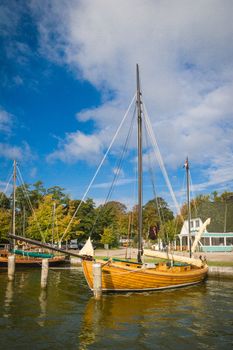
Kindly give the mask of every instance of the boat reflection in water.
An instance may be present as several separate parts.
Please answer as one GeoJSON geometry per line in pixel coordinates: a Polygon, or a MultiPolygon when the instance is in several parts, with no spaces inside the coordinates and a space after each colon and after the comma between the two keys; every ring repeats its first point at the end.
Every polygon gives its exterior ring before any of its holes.
{"type": "MultiPolygon", "coordinates": [[[[161,348],[166,342],[166,330],[176,338],[179,333],[182,337],[189,336],[194,336],[194,333],[201,335],[209,332],[212,325],[207,323],[203,324],[205,306],[206,284],[201,285],[187,288],[183,291],[179,290],[165,291],[154,293],[131,293],[119,295],[114,294],[104,295],[101,300],[96,300],[92,298],[87,302],[82,324],[79,338],[80,344],[79,349],[88,349],[91,344],[102,343],[103,338],[109,338],[109,347],[111,347],[111,338],[109,334],[114,338],[115,344],[120,343],[124,340],[125,346],[131,348],[133,343],[137,337],[142,346],[149,333],[152,334],[153,340],[157,337],[157,342],[162,341],[161,348]]],[[[104,342],[106,347],[107,341],[104,342]]]]}

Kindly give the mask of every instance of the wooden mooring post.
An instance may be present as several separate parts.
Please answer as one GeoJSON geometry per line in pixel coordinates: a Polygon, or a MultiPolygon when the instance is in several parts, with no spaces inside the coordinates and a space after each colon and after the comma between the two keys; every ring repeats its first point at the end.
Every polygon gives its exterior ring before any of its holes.
{"type": "Polygon", "coordinates": [[[42,259],[42,263],[41,278],[41,288],[44,289],[47,287],[48,274],[49,266],[49,260],[47,259],[42,259]]]}
{"type": "Polygon", "coordinates": [[[14,255],[9,255],[8,258],[8,279],[9,281],[13,281],[14,280],[15,268],[15,255],[13,254],[14,255]]]}
{"type": "Polygon", "coordinates": [[[96,300],[100,300],[102,295],[102,270],[101,265],[100,263],[97,263],[93,264],[93,289],[94,297],[96,300]]]}

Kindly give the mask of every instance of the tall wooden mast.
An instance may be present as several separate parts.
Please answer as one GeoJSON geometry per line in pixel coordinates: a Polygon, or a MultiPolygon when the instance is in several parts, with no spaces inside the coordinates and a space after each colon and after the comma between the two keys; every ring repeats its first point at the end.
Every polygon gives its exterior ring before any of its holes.
{"type": "Polygon", "coordinates": [[[141,97],[140,85],[139,72],[139,67],[137,63],[136,67],[137,75],[137,99],[138,131],[138,254],[137,258],[138,262],[141,262],[142,250],[142,128],[141,97]]]}
{"type": "Polygon", "coordinates": [[[188,242],[189,249],[190,259],[192,255],[191,248],[191,218],[190,201],[190,187],[189,170],[189,161],[187,156],[185,164],[186,174],[187,192],[187,202],[188,220],[188,238],[189,244],[188,242]]]}
{"type": "Polygon", "coordinates": [[[56,202],[54,201],[53,205],[52,220],[52,246],[54,243],[54,231],[55,221],[56,207],[56,202]]]}

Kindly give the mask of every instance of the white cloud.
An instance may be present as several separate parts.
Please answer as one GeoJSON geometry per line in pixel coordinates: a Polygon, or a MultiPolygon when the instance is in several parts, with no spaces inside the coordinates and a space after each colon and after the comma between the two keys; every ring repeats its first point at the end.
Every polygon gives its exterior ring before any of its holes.
{"type": "Polygon", "coordinates": [[[12,115],[6,111],[4,110],[0,107],[0,132],[9,133],[11,131],[12,123],[12,115]]]}
{"type": "MultiPolygon", "coordinates": [[[[119,201],[120,203],[124,203],[126,206],[128,210],[132,210],[135,205],[136,205],[136,198],[123,196],[120,196],[120,197],[112,199],[113,200],[119,201]]],[[[101,206],[99,205],[104,205],[106,201],[106,198],[100,197],[95,197],[94,195],[93,199],[96,205],[96,207],[101,206]]]]}
{"type": "Polygon", "coordinates": [[[34,167],[30,170],[30,177],[35,178],[37,175],[37,169],[38,168],[34,167]]]}
{"type": "Polygon", "coordinates": [[[0,157],[8,159],[15,160],[26,161],[33,158],[33,155],[29,146],[26,142],[23,142],[21,146],[9,145],[11,144],[4,143],[0,143],[0,157]]]}
{"type": "Polygon", "coordinates": [[[18,75],[16,75],[13,79],[14,83],[17,85],[23,85],[24,82],[22,78],[18,75]]]}
{"type": "Polygon", "coordinates": [[[114,175],[121,176],[119,177],[124,178],[125,175],[123,169],[115,168],[112,169],[114,175]]]}
{"type": "MultiPolygon", "coordinates": [[[[135,182],[137,180],[133,179],[128,179],[124,178],[126,179],[120,179],[117,181],[116,182],[115,186],[122,186],[130,184],[135,182]]],[[[106,182],[94,184],[92,187],[95,188],[106,188],[110,189],[111,185],[112,185],[112,181],[110,182],[106,182]]]]}
{"type": "MultiPolygon", "coordinates": [[[[69,66],[78,76],[88,80],[103,92],[104,100],[100,107],[78,113],[78,121],[94,120],[97,129],[90,135],[85,135],[78,131],[67,135],[63,143],[49,158],[68,161],[96,159],[111,139],[135,89],[135,63],[140,63],[142,86],[148,110],[151,117],[166,164],[175,168],[182,163],[188,153],[194,164],[207,166],[209,173],[206,183],[217,183],[221,178],[230,180],[232,171],[226,176],[226,166],[229,156],[232,152],[233,116],[232,104],[233,82],[233,24],[232,20],[233,2],[228,0],[220,0],[193,1],[189,0],[161,1],[120,0],[113,2],[106,0],[85,0],[80,1],[61,1],[57,2],[45,1],[41,4],[37,1],[31,1],[31,9],[38,21],[41,50],[49,59],[69,66]],[[114,92],[108,96],[108,91],[114,92]]],[[[117,147],[122,143],[123,137],[116,143],[117,147]]]]}
{"type": "Polygon", "coordinates": [[[92,162],[96,162],[99,158],[101,151],[101,143],[97,135],[86,135],[78,130],[76,133],[67,134],[66,138],[64,142],[60,142],[59,148],[48,156],[47,159],[49,161],[53,161],[57,159],[67,162],[73,162],[78,159],[83,160],[87,160],[87,155],[91,155],[88,161],[92,162]]]}
{"type": "Polygon", "coordinates": [[[14,146],[8,144],[0,143],[0,157],[3,157],[9,159],[21,159],[22,157],[22,151],[20,147],[14,146]]]}

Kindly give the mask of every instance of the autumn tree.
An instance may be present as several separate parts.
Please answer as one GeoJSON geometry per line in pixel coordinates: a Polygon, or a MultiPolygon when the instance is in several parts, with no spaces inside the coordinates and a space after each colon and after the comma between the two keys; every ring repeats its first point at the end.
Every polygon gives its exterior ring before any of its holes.
{"type": "Polygon", "coordinates": [[[54,235],[54,242],[60,242],[62,236],[64,240],[71,238],[70,237],[70,233],[74,227],[72,225],[77,225],[77,219],[75,219],[69,229],[64,236],[64,233],[71,219],[71,215],[68,213],[64,214],[64,206],[58,202],[55,202],[52,197],[52,195],[46,195],[40,203],[38,208],[34,210],[32,215],[29,218],[29,224],[27,228],[27,235],[35,239],[45,241],[43,242],[48,242],[52,240],[52,236],[54,235]],[[56,203],[55,222],[53,222],[53,214],[54,202],[56,203]]]}

